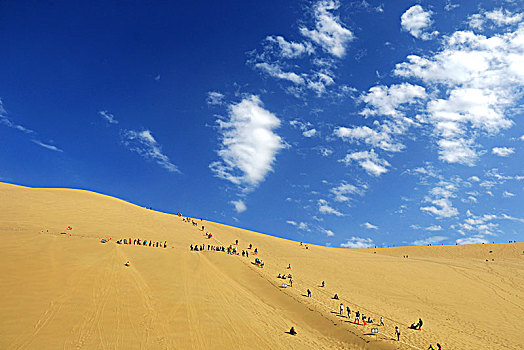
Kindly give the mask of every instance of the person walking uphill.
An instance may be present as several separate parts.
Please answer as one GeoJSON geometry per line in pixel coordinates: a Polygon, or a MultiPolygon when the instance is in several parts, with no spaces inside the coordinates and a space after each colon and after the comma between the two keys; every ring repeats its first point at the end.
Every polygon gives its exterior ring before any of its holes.
{"type": "Polygon", "coordinates": [[[395,333],[397,337],[397,341],[401,340],[400,339],[400,331],[398,327],[399,326],[395,326],[395,333]]]}
{"type": "Polygon", "coordinates": [[[311,297],[312,294],[310,289],[307,289],[307,296],[310,297],[311,297]]]}
{"type": "Polygon", "coordinates": [[[344,313],[344,307],[343,303],[340,303],[340,315],[343,315],[344,313]]]}

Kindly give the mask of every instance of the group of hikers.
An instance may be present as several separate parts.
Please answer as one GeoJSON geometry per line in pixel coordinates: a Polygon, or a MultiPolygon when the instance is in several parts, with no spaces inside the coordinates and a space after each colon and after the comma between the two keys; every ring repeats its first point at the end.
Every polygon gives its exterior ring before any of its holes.
{"type": "Polygon", "coordinates": [[[138,245],[143,246],[167,248],[167,241],[164,241],[164,243],[158,241],[154,242],[150,240],[145,240],[137,239],[125,238],[117,241],[116,242],[117,244],[134,245],[138,245]]]}
{"type": "MultiPolygon", "coordinates": [[[[239,242],[237,238],[235,242],[235,246],[231,245],[226,248],[223,246],[207,245],[207,251],[221,251],[233,255],[239,255],[237,247],[239,242]]],[[[371,317],[366,315],[359,310],[354,313],[354,324],[360,324],[361,319],[363,325],[371,324],[375,324],[376,320],[371,317]]],[[[340,303],[339,308],[339,315],[342,316],[347,313],[347,318],[351,320],[351,310],[350,306],[344,307],[343,303],[340,303]]],[[[289,280],[289,285],[293,287],[293,279],[291,273],[279,273],[277,278],[285,280],[289,280]]],[[[190,251],[202,251],[206,250],[206,244],[202,244],[200,245],[190,245],[190,251]]],[[[421,330],[423,323],[422,319],[419,318],[419,322],[411,324],[410,329],[421,330]]],[[[249,251],[254,247],[249,243],[249,247],[241,252],[242,257],[249,257],[249,251]]],[[[264,267],[264,262],[256,256],[253,264],[259,267],[264,267]]],[[[428,350],[442,350],[441,344],[437,343],[436,348],[431,345],[429,346],[428,350]]],[[[397,325],[395,328],[395,335],[398,341],[400,341],[400,330],[397,325]]],[[[377,322],[377,326],[385,326],[383,317],[380,317],[380,323],[377,322]]],[[[289,334],[296,335],[297,333],[294,327],[291,327],[289,334]]],[[[195,223],[191,218],[184,218],[183,220],[190,223],[195,223]]],[[[312,291],[307,288],[307,297],[312,297],[312,291]]],[[[207,239],[212,238],[212,233],[205,233],[207,239]]],[[[258,254],[258,250],[256,247],[253,251],[254,256],[258,254]]],[[[300,242],[300,245],[308,249],[308,245],[300,242]]],[[[335,294],[332,299],[339,300],[338,294],[335,294]]],[[[322,281],[320,287],[325,288],[325,281],[322,281]]],[[[291,269],[291,264],[288,264],[287,269],[291,269]]],[[[287,287],[287,282],[281,285],[287,287]]],[[[204,231],[204,226],[202,226],[202,231],[204,231]]],[[[408,258],[407,254],[404,258],[408,258]]]]}

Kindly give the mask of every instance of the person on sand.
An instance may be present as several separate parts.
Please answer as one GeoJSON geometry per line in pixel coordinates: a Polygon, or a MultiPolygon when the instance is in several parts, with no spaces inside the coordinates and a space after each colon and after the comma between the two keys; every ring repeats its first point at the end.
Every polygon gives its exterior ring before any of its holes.
{"type": "Polygon", "coordinates": [[[351,317],[351,311],[349,306],[346,307],[347,315],[348,319],[352,318],[351,317]]]}
{"type": "Polygon", "coordinates": [[[325,283],[326,282],[322,281],[321,287],[325,287],[325,283]]]}
{"type": "Polygon", "coordinates": [[[289,263],[287,268],[290,269],[291,269],[291,265],[289,263]]]}
{"type": "Polygon", "coordinates": [[[420,317],[419,319],[418,326],[418,330],[421,330],[423,323],[422,319],[420,317]]]}
{"type": "Polygon", "coordinates": [[[238,241],[239,242],[237,238],[236,243],[236,245],[238,245],[238,241]]]}
{"type": "Polygon", "coordinates": [[[397,341],[401,340],[400,339],[400,331],[398,327],[399,326],[395,326],[395,333],[397,337],[397,341]]]}
{"type": "Polygon", "coordinates": [[[167,248],[167,241],[165,241],[164,244],[164,248],[167,248]]]}
{"type": "Polygon", "coordinates": [[[355,315],[355,323],[360,324],[360,311],[357,311],[355,315]]]}
{"type": "Polygon", "coordinates": [[[280,273],[279,273],[277,277],[277,278],[281,278],[282,277],[280,273]]]}
{"type": "Polygon", "coordinates": [[[339,299],[338,294],[335,294],[333,297],[333,299],[338,300],[339,299]]]}
{"type": "Polygon", "coordinates": [[[384,326],[383,318],[381,315],[380,322],[380,326],[384,326]]]}
{"type": "Polygon", "coordinates": [[[310,297],[312,296],[311,290],[309,289],[307,289],[307,296],[310,297]]]}
{"type": "Polygon", "coordinates": [[[254,253],[256,256],[258,254],[258,250],[259,249],[255,248],[254,253]]]}
{"type": "Polygon", "coordinates": [[[246,257],[249,257],[249,253],[250,252],[246,251],[246,257]]]}
{"type": "Polygon", "coordinates": [[[292,335],[296,335],[297,333],[294,328],[295,327],[291,327],[290,331],[288,332],[292,335]]]}
{"type": "Polygon", "coordinates": [[[193,245],[191,243],[190,248],[190,250],[193,251],[193,245]]]}
{"type": "Polygon", "coordinates": [[[344,307],[343,303],[340,303],[340,308],[339,306],[340,314],[341,315],[343,315],[344,311],[344,307]]]}
{"type": "Polygon", "coordinates": [[[125,266],[129,267],[130,265],[129,261],[128,260],[125,264],[125,266]]]}
{"type": "Polygon", "coordinates": [[[294,286],[293,285],[293,281],[290,277],[289,283],[290,281],[290,287],[294,286]]]}

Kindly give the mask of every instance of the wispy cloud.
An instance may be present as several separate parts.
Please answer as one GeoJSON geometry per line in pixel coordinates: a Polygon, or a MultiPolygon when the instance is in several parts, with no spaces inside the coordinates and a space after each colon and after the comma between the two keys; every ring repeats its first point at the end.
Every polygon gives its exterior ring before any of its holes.
{"type": "Polygon", "coordinates": [[[343,214],[337,210],[331,207],[327,201],[323,199],[319,199],[318,202],[318,209],[321,214],[332,214],[338,216],[343,216],[343,214]]]}
{"type": "Polygon", "coordinates": [[[513,13],[507,9],[503,9],[499,8],[491,11],[483,12],[469,16],[469,23],[470,27],[478,30],[482,30],[487,21],[497,26],[505,26],[518,24],[522,21],[524,17],[524,13],[513,13]]]}
{"type": "Polygon", "coordinates": [[[217,120],[218,125],[221,136],[221,147],[217,152],[221,160],[211,163],[209,167],[216,176],[229,181],[247,191],[254,189],[263,181],[269,172],[273,170],[273,164],[276,158],[276,154],[284,147],[284,141],[272,131],[280,126],[280,121],[274,114],[263,108],[262,102],[258,96],[252,95],[244,98],[240,103],[229,105],[229,117],[227,121],[217,120]]]}
{"type": "Polygon", "coordinates": [[[63,152],[63,150],[56,147],[56,146],[48,144],[46,144],[38,140],[34,139],[31,140],[31,141],[36,144],[44,148],[54,151],[59,152],[63,152]]]}
{"type": "Polygon", "coordinates": [[[10,128],[23,132],[27,134],[32,134],[36,133],[34,131],[23,126],[19,124],[17,124],[7,117],[7,113],[5,109],[4,108],[2,99],[0,99],[0,123],[10,128]]]}
{"type": "Polygon", "coordinates": [[[357,162],[369,175],[379,176],[387,172],[390,165],[386,160],[379,158],[377,154],[372,150],[368,151],[355,152],[348,154],[343,159],[339,160],[344,163],[348,166],[353,162],[357,162]]]}
{"type": "Polygon", "coordinates": [[[503,157],[507,157],[512,154],[514,153],[514,148],[502,147],[495,147],[493,148],[492,149],[492,154],[503,157]]]}
{"type": "Polygon", "coordinates": [[[224,99],[225,97],[222,93],[214,91],[210,91],[207,93],[207,97],[206,102],[208,105],[220,105],[224,104],[224,99]]]}
{"type": "MultiPolygon", "coordinates": [[[[7,112],[4,107],[2,99],[0,99],[0,123],[8,127],[21,132],[30,135],[34,135],[31,137],[37,137],[38,133],[33,130],[23,126],[14,122],[7,116],[7,112]]],[[[63,150],[54,145],[47,143],[45,143],[35,138],[31,139],[31,141],[36,144],[46,149],[58,152],[63,152],[63,150]]]]}
{"type": "Polygon", "coordinates": [[[247,207],[244,201],[239,199],[240,200],[230,201],[230,202],[234,207],[234,208],[237,213],[241,213],[247,210],[247,207]]]}
{"type": "Polygon", "coordinates": [[[379,227],[368,222],[366,222],[361,225],[362,226],[367,229],[372,229],[377,230],[378,228],[379,227]]]}
{"type": "Polygon", "coordinates": [[[308,224],[304,222],[300,222],[298,223],[294,221],[290,220],[289,219],[286,223],[291,225],[297,227],[297,229],[310,232],[311,230],[308,224]]]}
{"type": "Polygon", "coordinates": [[[433,204],[432,206],[420,207],[421,211],[429,213],[441,218],[447,218],[452,217],[458,215],[458,210],[453,206],[450,198],[457,197],[454,193],[456,190],[456,186],[450,183],[442,182],[441,181],[440,186],[433,188],[430,192],[431,196],[426,196],[425,201],[433,204]]]}
{"type": "Polygon", "coordinates": [[[457,243],[462,245],[465,244],[475,244],[490,243],[481,235],[476,235],[470,237],[457,239],[456,242],[457,243]]]}
{"type": "Polygon", "coordinates": [[[345,243],[340,244],[341,247],[350,248],[372,248],[374,245],[373,240],[370,238],[352,237],[345,243]]]}
{"type": "Polygon", "coordinates": [[[448,237],[442,236],[433,236],[427,238],[416,240],[413,243],[413,245],[420,246],[422,246],[430,244],[434,244],[439,243],[447,239],[448,239],[448,237]]]}
{"type": "Polygon", "coordinates": [[[180,173],[178,167],[171,162],[168,156],[163,153],[161,147],[153,136],[150,130],[137,131],[133,130],[121,130],[122,142],[129,150],[137,153],[145,159],[152,160],[170,172],[176,173],[180,173]]]}
{"type": "Polygon", "coordinates": [[[367,185],[358,185],[358,186],[346,183],[347,182],[343,182],[338,186],[330,189],[330,191],[335,197],[335,201],[341,202],[345,202],[350,200],[349,195],[353,195],[355,194],[361,196],[364,194],[367,188],[367,185]]]}
{"type": "Polygon", "coordinates": [[[326,0],[322,0],[317,3],[314,8],[315,24],[315,28],[310,30],[303,26],[300,29],[300,33],[321,47],[325,51],[338,58],[345,56],[347,44],[354,39],[354,34],[342,25],[338,16],[334,15],[332,12],[337,10],[340,5],[338,1],[326,0]]]}
{"type": "Polygon", "coordinates": [[[119,123],[118,120],[115,119],[114,115],[110,113],[106,110],[102,111],[100,111],[98,112],[101,117],[109,123],[112,124],[117,124],[119,123]]]}

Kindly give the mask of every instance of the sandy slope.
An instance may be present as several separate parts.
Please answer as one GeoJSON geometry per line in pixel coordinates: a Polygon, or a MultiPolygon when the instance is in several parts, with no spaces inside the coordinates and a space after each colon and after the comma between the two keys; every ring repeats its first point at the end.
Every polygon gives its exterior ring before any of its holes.
{"type": "Polygon", "coordinates": [[[462,246],[409,247],[363,250],[338,249],[312,246],[307,250],[298,243],[205,221],[197,221],[215,236],[210,240],[204,239],[202,231],[172,215],[155,212],[109,197],[85,191],[61,189],[33,189],[0,183],[0,287],[0,349],[51,349],[64,348],[107,349],[238,348],[265,349],[288,348],[313,349],[426,349],[430,343],[440,342],[444,349],[522,349],[524,338],[521,331],[524,311],[524,244],[506,244],[462,246]],[[254,257],[244,258],[211,251],[191,252],[188,244],[232,244],[238,238],[242,250],[251,242],[266,265],[262,270],[250,263],[254,257]],[[375,318],[384,316],[385,322],[377,337],[368,335],[372,326],[358,326],[335,314],[340,302],[375,318]],[[167,241],[168,248],[119,245],[113,241],[126,237],[167,241]],[[294,276],[294,288],[281,289],[276,274],[284,273],[289,262],[294,276]],[[415,332],[406,328],[420,317],[424,320],[424,330],[415,332]],[[391,341],[395,324],[402,330],[401,342],[391,341]],[[292,325],[299,331],[298,337],[285,333],[292,325]],[[313,291],[312,299],[302,296],[308,287],[313,291]],[[100,244],[101,237],[112,238],[108,244],[100,244]],[[340,301],[331,300],[334,293],[339,293],[340,301]],[[123,265],[128,260],[132,263],[129,269],[123,265]],[[323,279],[327,287],[318,287],[323,279]]]}

